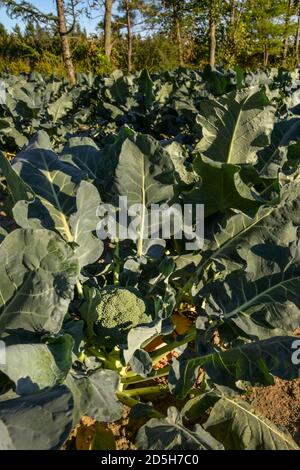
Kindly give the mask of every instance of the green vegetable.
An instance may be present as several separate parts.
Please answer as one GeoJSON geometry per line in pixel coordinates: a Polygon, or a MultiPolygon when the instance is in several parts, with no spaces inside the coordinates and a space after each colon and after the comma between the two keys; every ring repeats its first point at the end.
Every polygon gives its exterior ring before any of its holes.
{"type": "Polygon", "coordinates": [[[132,290],[120,287],[106,287],[101,292],[101,300],[97,307],[97,319],[94,326],[94,331],[106,347],[112,347],[125,343],[128,332],[133,328],[144,323],[149,323],[150,319],[146,312],[146,303],[132,290]]]}

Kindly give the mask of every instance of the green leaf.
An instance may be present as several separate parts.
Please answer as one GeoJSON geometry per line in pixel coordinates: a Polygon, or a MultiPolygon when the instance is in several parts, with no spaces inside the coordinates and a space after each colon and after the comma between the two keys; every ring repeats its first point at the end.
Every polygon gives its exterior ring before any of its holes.
{"type": "Polygon", "coordinates": [[[272,135],[272,143],[271,147],[262,152],[262,157],[258,163],[259,172],[262,177],[271,179],[275,179],[289,158],[288,152],[290,147],[292,147],[295,143],[299,142],[300,119],[293,118],[293,119],[281,121],[275,125],[272,135]]]}
{"type": "Polygon", "coordinates": [[[254,410],[249,404],[238,399],[233,399],[224,395],[214,406],[207,421],[204,426],[209,433],[224,444],[225,449],[230,450],[299,450],[299,448],[288,433],[277,428],[274,424],[254,410]]]}
{"type": "Polygon", "coordinates": [[[79,268],[78,262],[74,257],[72,249],[55,233],[45,230],[26,230],[18,229],[7,236],[0,246],[0,255],[1,259],[0,274],[1,283],[0,288],[0,331],[16,328],[29,331],[46,332],[59,332],[63,319],[67,311],[74,292],[74,286],[78,280],[79,268]]]}
{"type": "Polygon", "coordinates": [[[211,99],[202,101],[200,114],[197,117],[197,123],[202,126],[203,138],[196,147],[196,150],[202,153],[207,157],[216,161],[229,164],[256,163],[258,150],[268,144],[268,138],[273,128],[275,117],[275,109],[270,105],[265,91],[257,87],[253,87],[242,91],[232,92],[217,100],[211,99]]]}
{"type": "Polygon", "coordinates": [[[56,124],[62,117],[66,116],[69,111],[72,110],[74,105],[72,96],[68,93],[65,93],[61,96],[54,102],[49,105],[48,110],[49,115],[53,118],[53,124],[56,124]]]}
{"type": "Polygon", "coordinates": [[[48,344],[38,343],[17,344],[10,339],[3,341],[6,345],[6,365],[0,365],[0,371],[6,375],[16,385],[16,393],[19,395],[29,395],[48,387],[53,387],[63,382],[71,367],[72,363],[72,359],[71,355],[73,346],[73,340],[71,336],[67,335],[51,340],[48,344]]]}
{"type": "Polygon", "coordinates": [[[16,172],[0,150],[0,168],[7,182],[8,188],[9,193],[11,198],[11,205],[13,206],[18,202],[22,200],[31,201],[35,198],[34,194],[31,189],[22,179],[16,172]]]}
{"type": "Polygon", "coordinates": [[[96,230],[99,219],[97,217],[97,210],[101,203],[100,196],[95,186],[88,182],[82,181],[77,192],[77,212],[71,215],[69,223],[71,228],[74,242],[79,246],[74,251],[76,256],[79,260],[81,267],[94,263],[100,258],[103,252],[103,242],[93,235],[96,230]]]}
{"type": "Polygon", "coordinates": [[[72,428],[72,416],[73,400],[70,391],[64,386],[58,386],[35,394],[20,398],[0,402],[0,450],[59,450],[67,438],[72,428]]]}
{"type": "Polygon", "coordinates": [[[184,426],[179,412],[172,406],[168,411],[168,417],[164,419],[153,418],[140,429],[138,433],[136,442],[139,449],[144,450],[222,450],[223,446],[204,430],[200,425],[196,425],[193,431],[184,426]]]}
{"type": "Polygon", "coordinates": [[[61,162],[57,156],[50,150],[37,147],[38,134],[27,150],[22,151],[17,157],[13,166],[14,169],[37,196],[37,201],[29,205],[27,201],[22,201],[17,204],[14,209],[14,215],[17,222],[22,228],[34,228],[41,227],[55,230],[68,242],[74,241],[68,222],[70,215],[76,211],[76,200],[75,196],[77,188],[81,180],[85,177],[84,173],[68,164],[61,162]]]}
{"type": "Polygon", "coordinates": [[[247,270],[236,270],[230,274],[223,280],[217,280],[210,283],[201,290],[199,294],[206,299],[206,314],[218,316],[221,323],[234,324],[250,339],[261,339],[280,334],[288,334],[298,327],[300,320],[300,305],[298,293],[300,286],[300,262],[296,245],[290,249],[269,243],[264,245],[254,245],[247,253],[247,270]]]}
{"type": "Polygon", "coordinates": [[[184,202],[195,204],[204,204],[205,216],[207,217],[217,212],[224,212],[229,209],[238,209],[242,211],[253,209],[259,205],[259,196],[255,190],[247,185],[243,180],[241,176],[241,168],[237,165],[217,162],[200,155],[194,160],[194,171],[200,176],[199,180],[190,191],[184,193],[184,202]]]}
{"type": "MultiPolygon", "coordinates": [[[[206,239],[201,261],[190,278],[189,283],[199,283],[199,287],[195,287],[195,295],[199,293],[206,270],[209,265],[214,264],[217,273],[223,279],[233,270],[245,268],[250,259],[256,258],[256,268],[258,277],[261,270],[264,255],[255,249],[264,245],[268,245],[278,251],[277,258],[283,254],[282,249],[296,243],[298,239],[297,228],[300,223],[300,190],[299,179],[297,178],[282,188],[280,204],[272,206],[263,206],[259,209],[254,217],[240,213],[234,214],[230,213],[222,219],[215,217],[212,222],[206,222],[206,239]],[[276,249],[276,245],[281,248],[276,249]]],[[[272,266],[275,270],[273,274],[278,273],[278,267],[271,261],[269,256],[268,261],[263,263],[266,269],[267,262],[271,263],[271,267],[268,272],[272,274],[272,266]]],[[[248,263],[248,272],[255,267],[255,263],[251,262],[252,269],[248,263]]],[[[266,253],[271,250],[266,247],[266,253]]],[[[251,282],[251,273],[249,281],[251,282]]],[[[287,252],[285,256],[289,256],[287,252]]]]}
{"type": "Polygon", "coordinates": [[[103,153],[92,139],[88,138],[83,138],[73,137],[68,141],[63,150],[61,157],[61,161],[71,164],[75,166],[82,171],[86,171],[91,179],[95,180],[103,178],[104,174],[104,164],[103,153]]]}
{"type": "Polygon", "coordinates": [[[290,380],[298,377],[298,365],[292,364],[292,355],[293,351],[292,346],[296,338],[292,336],[285,337],[276,337],[257,342],[243,344],[231,348],[226,351],[213,351],[201,356],[182,354],[178,360],[174,360],[169,377],[169,382],[171,390],[178,398],[183,399],[187,396],[197,377],[199,368],[204,368],[212,381],[216,384],[232,388],[238,390],[245,387],[245,384],[258,385],[273,385],[275,375],[286,380],[290,380]]]}
{"type": "Polygon", "coordinates": [[[121,403],[117,401],[116,394],[119,384],[119,377],[116,372],[109,370],[99,370],[89,375],[78,375],[71,373],[68,376],[65,383],[71,391],[74,399],[74,409],[73,413],[74,419],[74,423],[78,423],[82,416],[86,415],[98,421],[107,422],[117,421],[121,418],[123,409],[121,403]]]}
{"type": "Polygon", "coordinates": [[[157,204],[170,201],[174,193],[174,167],[167,153],[155,140],[148,136],[136,134],[130,138],[126,139],[122,146],[115,172],[114,193],[119,196],[126,196],[129,208],[136,204],[140,204],[143,208],[140,217],[140,223],[137,232],[138,253],[140,257],[143,253],[143,239],[147,238],[148,232],[146,229],[147,220],[146,209],[150,209],[151,204],[157,204]]]}

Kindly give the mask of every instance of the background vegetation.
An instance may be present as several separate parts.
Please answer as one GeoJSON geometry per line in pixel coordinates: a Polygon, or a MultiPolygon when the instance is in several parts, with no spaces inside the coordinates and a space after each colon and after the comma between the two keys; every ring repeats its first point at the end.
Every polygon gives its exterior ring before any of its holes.
{"type": "Polygon", "coordinates": [[[0,71],[16,74],[33,71],[61,76],[68,75],[71,81],[75,81],[75,73],[88,71],[98,74],[104,74],[116,69],[135,71],[146,67],[152,72],[174,69],[179,66],[202,66],[206,63],[222,65],[229,68],[237,65],[254,69],[261,67],[277,67],[294,68],[299,61],[300,19],[300,0],[84,0],[56,0],[57,16],[39,10],[28,1],[0,0],[0,5],[5,6],[10,17],[22,19],[23,29],[18,25],[11,31],[7,31],[4,25],[0,24],[0,71]],[[90,17],[99,17],[99,24],[95,33],[89,34],[79,26],[83,15],[90,17]]]}

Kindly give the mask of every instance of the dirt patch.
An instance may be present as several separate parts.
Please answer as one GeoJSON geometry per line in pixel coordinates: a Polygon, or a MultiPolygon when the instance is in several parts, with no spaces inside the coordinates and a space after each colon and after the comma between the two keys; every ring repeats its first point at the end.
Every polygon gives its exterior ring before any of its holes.
{"type": "MultiPolygon", "coordinates": [[[[96,421],[86,416],[81,419],[79,425],[75,427],[63,448],[63,450],[90,450],[96,430],[96,421]]],[[[124,407],[123,415],[120,421],[112,423],[101,423],[105,429],[111,431],[115,438],[116,450],[124,451],[127,450],[137,450],[134,443],[135,437],[135,433],[131,431],[128,426],[129,422],[129,414],[130,410],[128,407],[124,407]]]]}
{"type": "Polygon", "coordinates": [[[300,444],[300,378],[292,381],[286,381],[276,378],[275,381],[275,385],[262,388],[258,387],[253,389],[249,398],[255,409],[278,426],[288,430],[299,446],[300,444]]]}
{"type": "Polygon", "coordinates": [[[114,423],[106,424],[107,428],[111,430],[114,435],[116,439],[116,446],[117,450],[136,450],[136,447],[134,443],[135,439],[135,433],[132,432],[128,426],[130,409],[128,407],[124,407],[123,418],[119,421],[114,423]]]}

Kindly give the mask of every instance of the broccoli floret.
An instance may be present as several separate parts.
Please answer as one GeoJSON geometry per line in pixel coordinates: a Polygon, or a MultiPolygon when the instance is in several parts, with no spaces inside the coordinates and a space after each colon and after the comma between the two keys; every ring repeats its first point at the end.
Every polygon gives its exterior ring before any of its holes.
{"type": "Polygon", "coordinates": [[[139,297],[135,291],[120,287],[107,287],[101,290],[101,295],[100,302],[97,307],[97,319],[94,325],[94,330],[99,339],[104,346],[112,348],[116,346],[126,343],[128,332],[133,328],[141,324],[150,322],[152,320],[147,315],[145,302],[139,297]]]}

